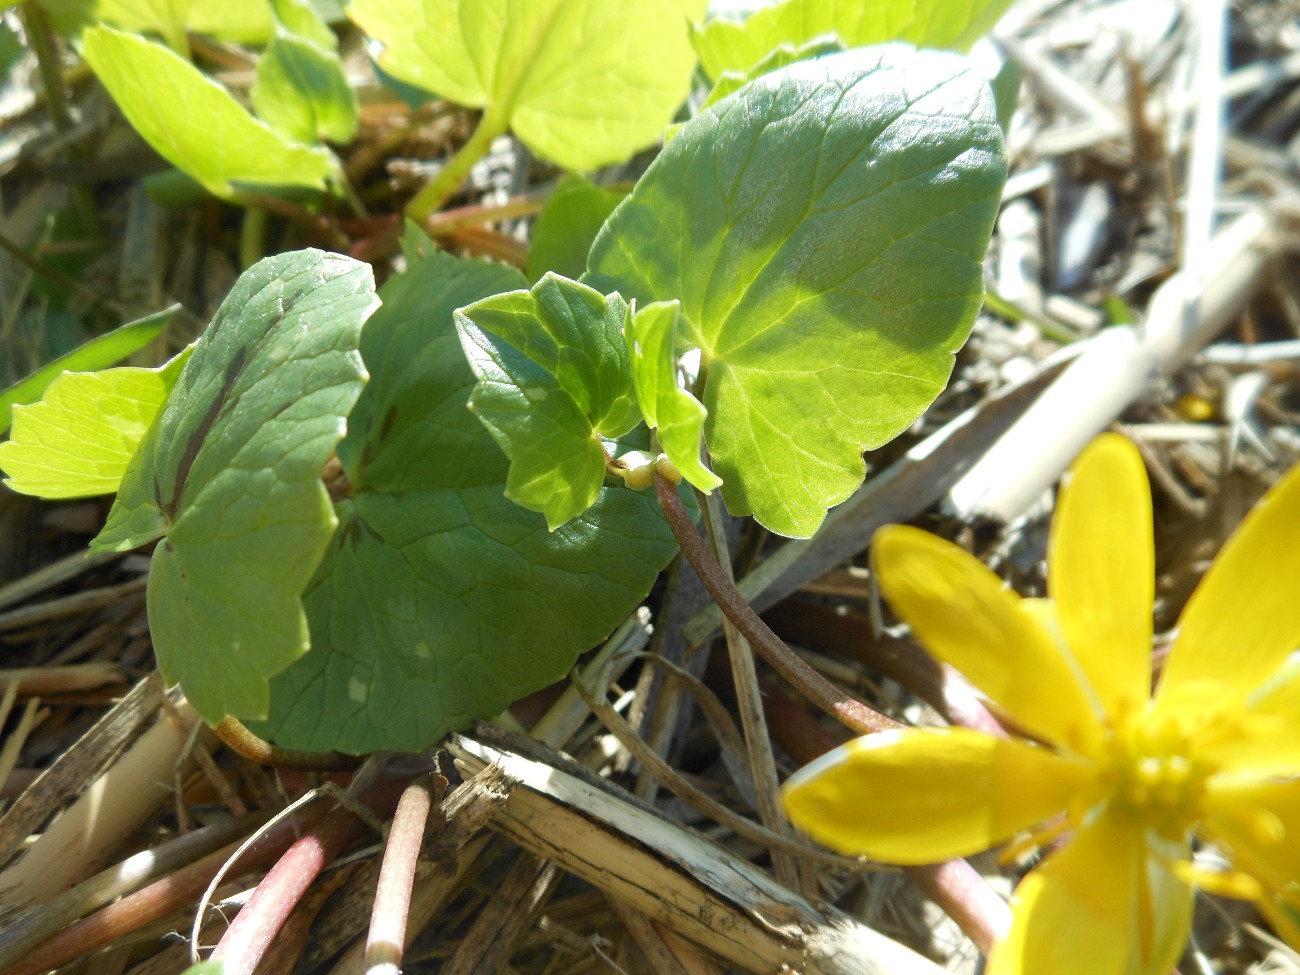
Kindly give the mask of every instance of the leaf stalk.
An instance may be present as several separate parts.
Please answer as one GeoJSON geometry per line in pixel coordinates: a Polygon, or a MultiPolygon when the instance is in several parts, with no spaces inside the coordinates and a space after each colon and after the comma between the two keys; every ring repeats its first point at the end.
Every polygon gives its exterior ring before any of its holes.
{"type": "Polygon", "coordinates": [[[451,158],[430,182],[424,186],[416,196],[409,201],[404,210],[406,217],[421,224],[443,205],[447,199],[461,186],[475,163],[487,154],[494,140],[506,131],[508,125],[489,111],[483,117],[471,137],[451,158]]]}
{"type": "Polygon", "coordinates": [[[674,486],[656,471],[654,482],[658,501],[683,552],[722,611],[761,656],[802,694],[824,711],[858,734],[866,734],[902,727],[900,723],[857,700],[829,681],[793,652],[767,625],[737,590],[698,533],[674,486]]]}

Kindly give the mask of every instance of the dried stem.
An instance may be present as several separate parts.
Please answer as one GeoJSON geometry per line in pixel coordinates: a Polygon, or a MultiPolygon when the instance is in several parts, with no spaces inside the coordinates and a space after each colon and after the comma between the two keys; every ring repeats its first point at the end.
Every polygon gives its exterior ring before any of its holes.
{"type": "Polygon", "coordinates": [[[714,600],[754,649],[804,696],[846,726],[861,735],[901,727],[899,723],[854,698],[829,681],[798,656],[768,627],[740,594],[721,568],[696,530],[675,486],[655,472],[655,487],[659,503],[680,546],[714,600]]]}

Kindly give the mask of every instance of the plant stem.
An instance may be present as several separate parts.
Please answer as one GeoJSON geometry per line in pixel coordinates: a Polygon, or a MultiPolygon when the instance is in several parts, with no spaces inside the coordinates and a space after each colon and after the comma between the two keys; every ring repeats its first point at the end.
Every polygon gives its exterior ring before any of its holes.
{"type": "Polygon", "coordinates": [[[312,752],[282,748],[266,741],[253,733],[236,718],[227,715],[214,729],[219,739],[234,752],[256,763],[306,771],[332,771],[352,769],[360,765],[360,758],[335,752],[312,752]]]}
{"type": "MultiPolygon", "coordinates": [[[[324,868],[359,834],[365,824],[351,811],[341,806],[333,809],[291,846],[264,877],[221,939],[209,958],[222,961],[225,975],[251,975],[297,904],[324,868]]],[[[378,786],[359,799],[375,816],[386,817],[390,815],[407,783],[403,781],[391,781],[378,786]]]]}
{"type": "Polygon", "coordinates": [[[857,733],[866,734],[902,727],[900,723],[860,702],[829,681],[793,652],[762,620],[735,588],[701,538],[673,485],[655,472],[655,488],[659,503],[681,548],[711,595],[725,614],[759,654],[810,701],[857,733]]]}
{"type": "Polygon", "coordinates": [[[268,213],[259,207],[249,206],[244,209],[241,226],[239,249],[240,267],[246,270],[259,260],[265,252],[265,241],[268,222],[268,213]]]}
{"type": "Polygon", "coordinates": [[[422,777],[409,785],[399,801],[388,834],[377,884],[365,952],[364,968],[367,973],[385,972],[394,975],[401,971],[414,878],[428,818],[434,801],[431,777],[422,777]]]}
{"type": "Polygon", "coordinates": [[[474,164],[486,155],[495,139],[506,131],[507,126],[504,121],[496,119],[490,112],[484,114],[471,138],[458,150],[441,170],[407,205],[404,210],[405,216],[421,224],[443,205],[448,197],[461,186],[474,164]]]}

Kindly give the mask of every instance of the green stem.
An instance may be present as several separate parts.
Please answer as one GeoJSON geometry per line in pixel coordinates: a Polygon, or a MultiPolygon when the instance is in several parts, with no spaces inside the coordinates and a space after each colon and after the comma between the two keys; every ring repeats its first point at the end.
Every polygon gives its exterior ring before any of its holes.
{"type": "Polygon", "coordinates": [[[67,133],[74,125],[67,102],[61,65],[54,47],[53,38],[44,11],[36,4],[22,4],[19,8],[28,41],[36,58],[39,72],[54,126],[61,133],[67,133]]]}
{"type": "Polygon", "coordinates": [[[352,769],[360,764],[359,758],[334,752],[311,752],[282,748],[266,741],[253,733],[236,718],[227,715],[214,729],[219,739],[234,752],[254,762],[271,766],[309,771],[330,771],[352,769]]]}
{"type": "MultiPolygon", "coordinates": [[[[19,4],[19,12],[29,44],[36,57],[39,72],[53,124],[60,134],[66,135],[72,131],[75,123],[68,105],[61,63],[54,43],[54,38],[44,11],[35,3],[19,4]]],[[[93,194],[84,183],[74,183],[71,189],[71,202],[86,229],[94,236],[101,235],[99,213],[93,194]]],[[[69,146],[69,154],[75,156],[80,154],[77,146],[69,146]]]]}
{"type": "Polygon", "coordinates": [[[902,727],[900,723],[852,697],[828,680],[792,651],[767,625],[737,590],[697,531],[677,492],[676,487],[656,472],[654,480],[658,501],[682,550],[708,591],[727,617],[765,660],[810,701],[854,731],[862,735],[902,727]]]}
{"type": "Polygon", "coordinates": [[[405,207],[405,216],[421,224],[444,204],[445,200],[461,186],[474,164],[486,155],[495,139],[507,130],[506,121],[497,119],[489,112],[485,113],[472,136],[452,157],[442,169],[405,207]]]}
{"type": "Polygon", "coordinates": [[[247,269],[261,258],[265,251],[265,242],[268,219],[268,213],[259,207],[249,206],[244,209],[241,227],[239,251],[241,268],[247,269]]]}

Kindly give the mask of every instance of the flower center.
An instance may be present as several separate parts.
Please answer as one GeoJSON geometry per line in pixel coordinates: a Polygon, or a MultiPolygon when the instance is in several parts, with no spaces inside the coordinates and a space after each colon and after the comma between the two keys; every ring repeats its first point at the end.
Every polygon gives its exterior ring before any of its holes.
{"type": "Polygon", "coordinates": [[[1108,744],[1111,765],[1102,778],[1112,809],[1119,814],[1130,816],[1170,838],[1182,838],[1198,817],[1199,801],[1211,769],[1194,757],[1189,736],[1174,720],[1146,715],[1116,732],[1108,744]]]}

